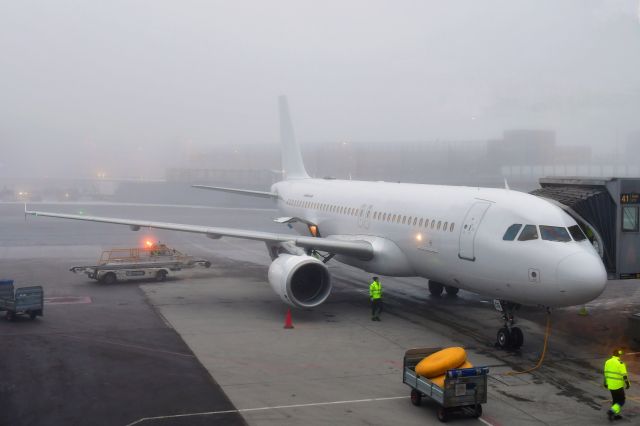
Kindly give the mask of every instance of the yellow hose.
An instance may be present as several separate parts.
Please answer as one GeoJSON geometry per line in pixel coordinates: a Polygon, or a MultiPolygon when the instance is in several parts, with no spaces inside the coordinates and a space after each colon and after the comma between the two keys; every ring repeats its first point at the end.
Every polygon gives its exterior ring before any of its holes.
{"type": "Polygon", "coordinates": [[[533,371],[539,368],[542,364],[544,360],[547,349],[549,336],[550,336],[551,326],[551,314],[549,311],[547,314],[547,321],[544,341],[543,350],[540,358],[535,366],[529,369],[522,371],[510,371],[503,374],[505,375],[515,375],[528,373],[533,371]]]}

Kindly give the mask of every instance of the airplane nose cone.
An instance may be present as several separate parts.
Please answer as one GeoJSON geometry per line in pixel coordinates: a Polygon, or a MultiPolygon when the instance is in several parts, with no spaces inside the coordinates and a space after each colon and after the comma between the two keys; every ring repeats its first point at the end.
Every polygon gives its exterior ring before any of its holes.
{"type": "Polygon", "coordinates": [[[585,303],[594,299],[602,293],[605,287],[607,279],[607,273],[601,260],[597,255],[589,253],[575,253],[565,258],[558,263],[556,274],[557,278],[557,282],[561,290],[573,304],[578,304],[585,303]]]}

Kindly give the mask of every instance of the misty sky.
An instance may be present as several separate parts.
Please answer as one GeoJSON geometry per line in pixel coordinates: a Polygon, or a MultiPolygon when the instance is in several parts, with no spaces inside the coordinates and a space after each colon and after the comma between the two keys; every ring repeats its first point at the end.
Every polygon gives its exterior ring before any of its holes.
{"type": "Polygon", "coordinates": [[[560,144],[624,144],[629,133],[640,128],[640,11],[637,0],[315,1],[52,1],[0,1],[0,176],[63,174],[77,175],[135,165],[149,175],[159,176],[192,145],[269,142],[277,141],[276,96],[288,94],[299,140],[303,142],[336,141],[478,140],[499,137],[506,128],[555,128],[560,144]]]}

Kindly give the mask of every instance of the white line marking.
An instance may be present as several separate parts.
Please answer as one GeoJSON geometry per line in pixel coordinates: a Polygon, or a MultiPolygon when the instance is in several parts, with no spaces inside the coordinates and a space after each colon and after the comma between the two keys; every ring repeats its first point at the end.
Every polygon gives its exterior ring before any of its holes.
{"type": "Polygon", "coordinates": [[[480,421],[484,424],[488,426],[493,426],[493,424],[488,422],[489,421],[484,420],[483,418],[479,417],[478,420],[480,421]]]}
{"type": "MultiPolygon", "coordinates": [[[[313,403],[286,405],[240,409],[208,412],[192,413],[172,415],[141,418],[127,425],[128,426],[136,425],[146,421],[198,416],[204,416],[222,414],[241,413],[246,412],[294,408],[333,405],[355,403],[373,402],[402,399],[408,399],[408,396],[397,396],[391,397],[374,398],[354,400],[337,401],[313,403]]],[[[488,425],[493,426],[488,423],[488,425]]]]}

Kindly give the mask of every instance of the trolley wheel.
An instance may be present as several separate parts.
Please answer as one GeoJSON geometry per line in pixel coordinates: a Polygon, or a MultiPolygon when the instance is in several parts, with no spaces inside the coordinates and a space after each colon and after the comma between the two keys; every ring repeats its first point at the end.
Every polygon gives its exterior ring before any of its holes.
{"type": "Polygon", "coordinates": [[[443,291],[444,287],[442,284],[434,281],[429,281],[429,291],[433,297],[440,297],[443,291]]]}
{"type": "Polygon", "coordinates": [[[451,286],[445,286],[445,290],[446,290],[448,296],[452,296],[452,297],[457,295],[459,291],[459,288],[451,286]]]}
{"type": "Polygon", "coordinates": [[[448,421],[449,417],[449,415],[448,410],[444,407],[439,407],[437,411],[437,417],[439,421],[443,422],[443,423],[448,421]]]}
{"type": "Polygon", "coordinates": [[[413,389],[411,390],[411,394],[410,396],[412,404],[416,406],[420,406],[421,404],[422,396],[420,392],[415,389],[413,389]]]}
{"type": "Polygon", "coordinates": [[[102,277],[102,281],[104,284],[111,285],[116,283],[117,282],[117,278],[114,272],[109,272],[102,277]]]}
{"type": "Polygon", "coordinates": [[[166,280],[167,276],[167,272],[165,270],[161,270],[156,273],[156,281],[161,282],[167,281],[166,280]]]}
{"type": "Polygon", "coordinates": [[[29,316],[31,320],[35,320],[37,316],[37,312],[35,311],[30,311],[29,314],[29,316]]]}
{"type": "Polygon", "coordinates": [[[479,404],[475,407],[473,417],[476,418],[478,418],[482,416],[482,405],[479,404]]]}
{"type": "Polygon", "coordinates": [[[524,338],[522,330],[518,327],[513,327],[511,330],[511,347],[514,349],[518,349],[522,346],[524,342],[524,338]]]}
{"type": "Polygon", "coordinates": [[[510,347],[511,341],[511,333],[510,333],[508,328],[504,327],[498,331],[497,336],[497,343],[500,348],[505,349],[510,347]]]}

